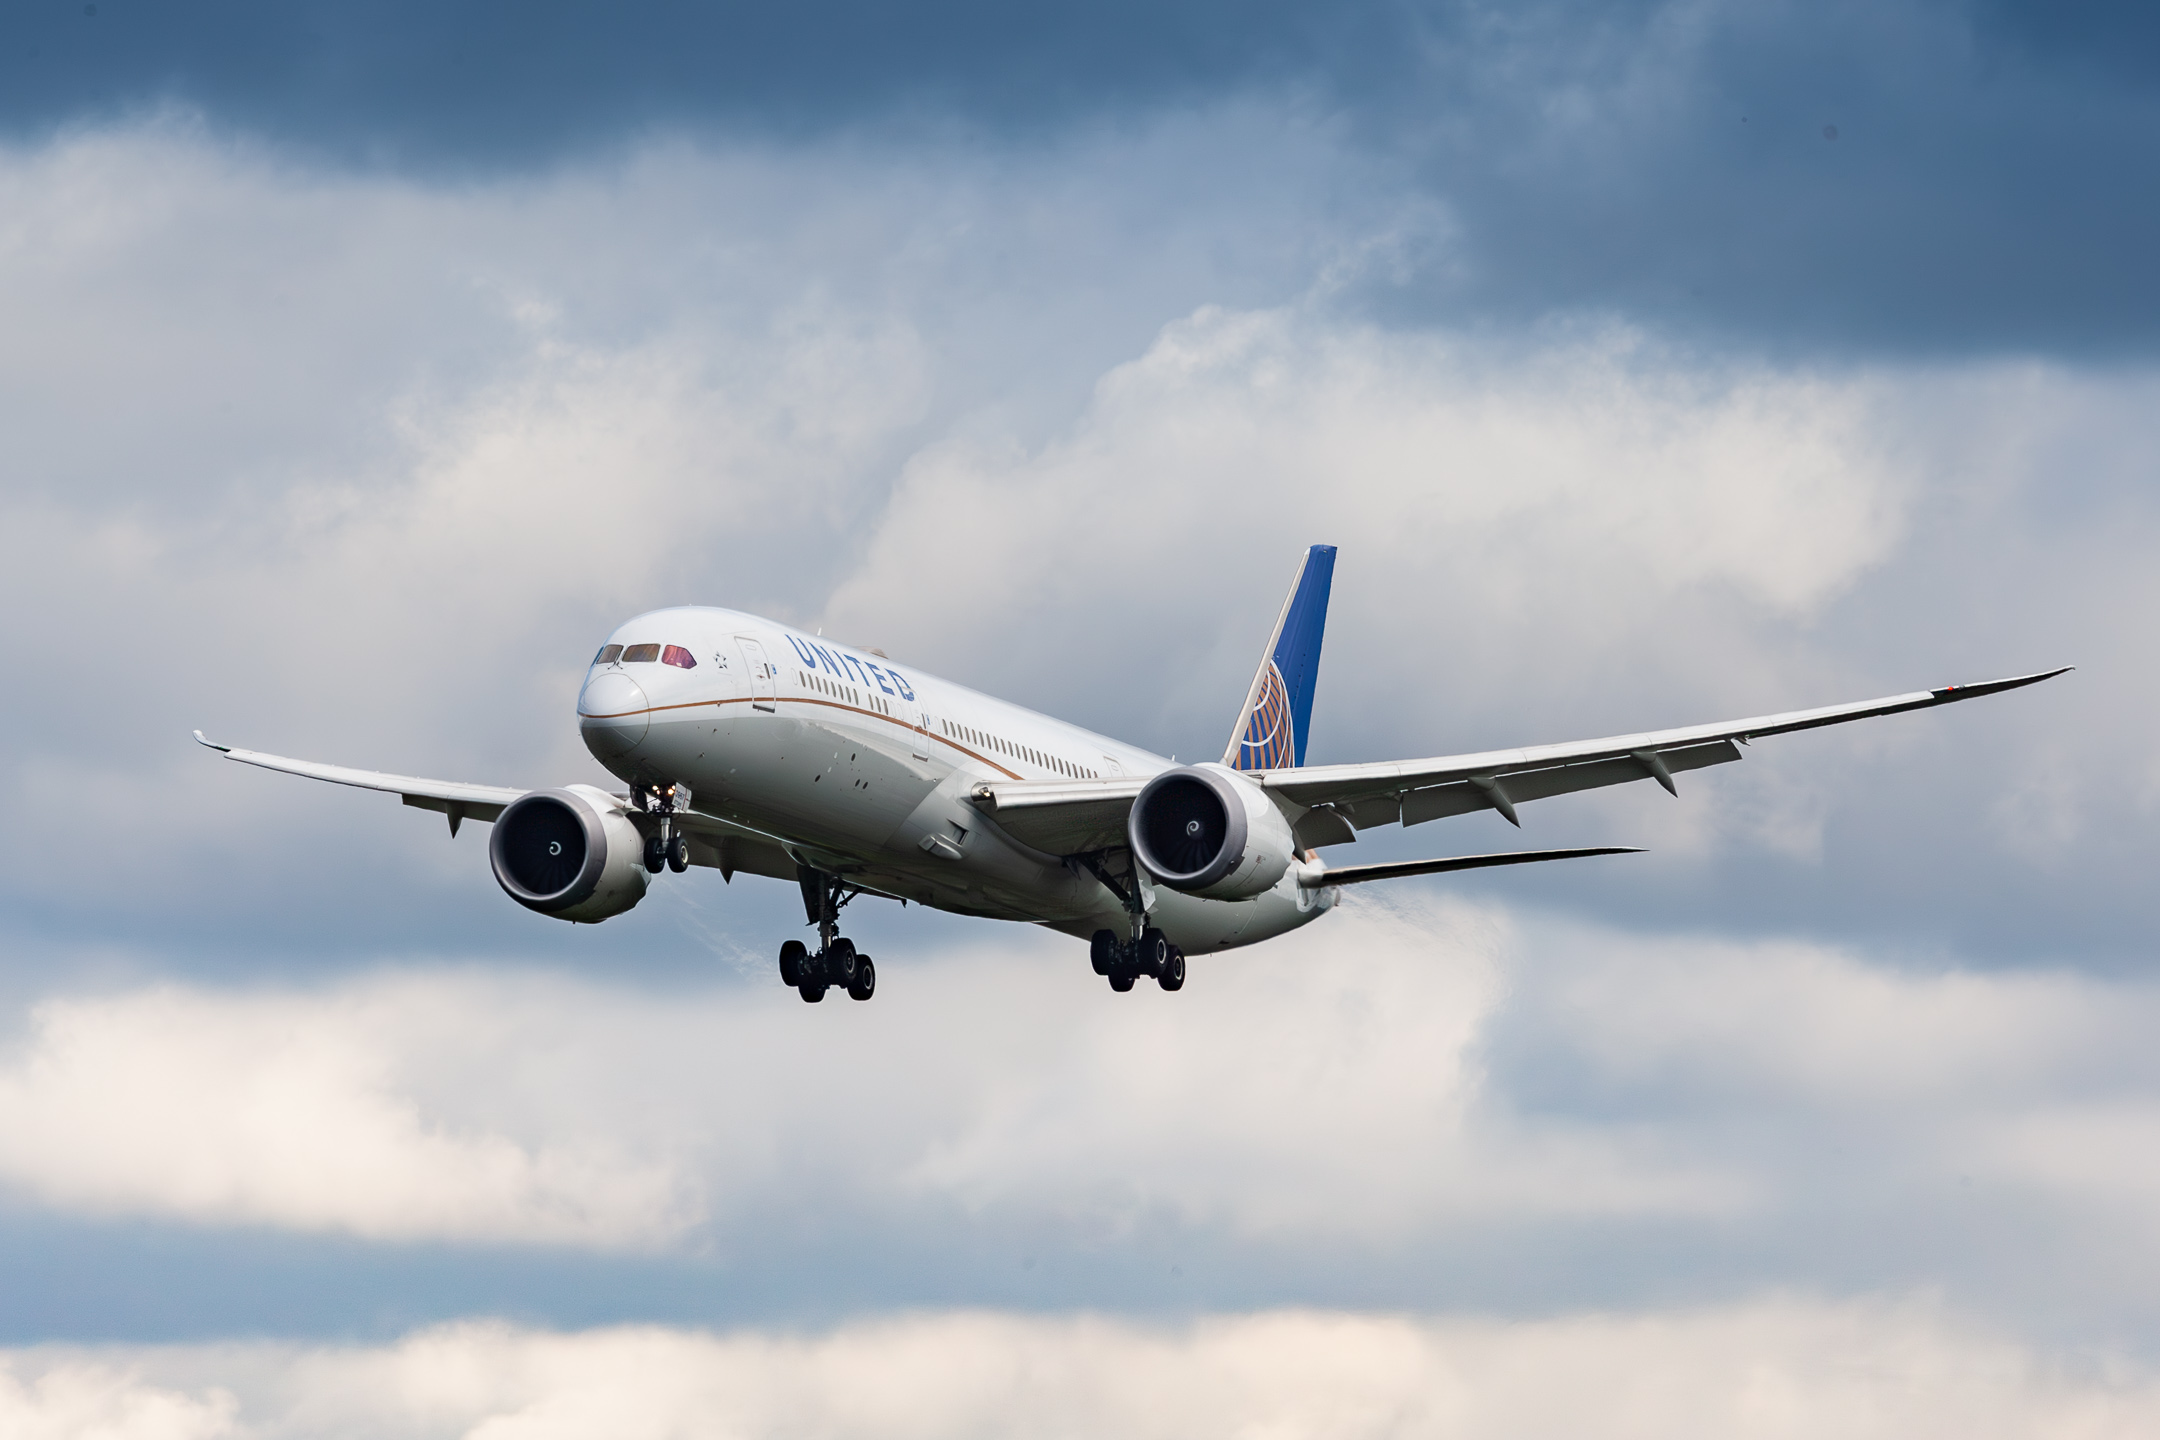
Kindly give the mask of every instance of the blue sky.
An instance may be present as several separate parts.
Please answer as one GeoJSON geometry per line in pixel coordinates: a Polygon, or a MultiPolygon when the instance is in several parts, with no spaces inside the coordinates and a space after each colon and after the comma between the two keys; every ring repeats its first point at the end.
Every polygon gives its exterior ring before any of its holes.
{"type": "Polygon", "coordinates": [[[1043,1412],[1099,1434],[1399,1413],[1467,1434],[1652,1433],[2042,1433],[2077,1416],[2143,1434],[2160,1413],[2152,867],[2160,784],[2150,745],[2156,441],[2154,22],[2110,7],[1752,5],[1007,8],[154,7],[22,6],[0,34],[0,586],[18,672],[3,707],[15,817],[0,854],[0,1423],[61,1434],[580,1433],[581,1404],[626,1417],[614,1432],[1010,1433],[1043,1412]],[[600,928],[554,926],[499,896],[473,827],[214,761],[186,736],[487,784],[598,779],[569,719],[581,663],[624,616],[684,601],[755,609],[1186,758],[1218,751],[1296,557],[1315,540],[1342,547],[1309,760],[1445,753],[1708,720],[2077,663],[2076,675],[1996,701],[1756,745],[1742,766],[1534,807],[1520,837],[1491,815],[1365,836],[1344,862],[1543,844],[1643,844],[1626,860],[1402,883],[1287,941],[1198,965],[1181,995],[1112,995],[1059,937],[886,907],[856,925],[883,976],[874,1005],[805,1008],[770,973],[801,912],[787,887],[693,873],[600,928]],[[815,1376],[867,1364],[859,1414],[815,1376]],[[878,1355],[908,1356],[914,1387],[880,1391],[878,1355]]]}

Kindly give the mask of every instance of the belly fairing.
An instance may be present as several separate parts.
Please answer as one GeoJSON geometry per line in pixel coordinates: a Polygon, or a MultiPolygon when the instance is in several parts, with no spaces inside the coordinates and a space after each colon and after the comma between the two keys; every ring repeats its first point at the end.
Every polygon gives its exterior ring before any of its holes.
{"type": "Polygon", "coordinates": [[[656,726],[645,751],[667,755],[677,774],[692,787],[697,806],[777,835],[860,851],[883,850],[907,816],[937,784],[937,778],[891,743],[788,716],[745,715],[737,711],[656,726]]]}
{"type": "MultiPolygon", "coordinates": [[[[1148,914],[1148,921],[1190,956],[1255,944],[1309,924],[1333,907],[1338,892],[1332,888],[1300,893],[1293,871],[1266,893],[1252,900],[1235,902],[1204,899],[1157,887],[1148,914]]],[[[1108,906],[1088,916],[1066,921],[1048,921],[1051,928],[1086,939],[1096,928],[1110,928],[1123,937],[1130,927],[1124,911],[1108,906]]]]}

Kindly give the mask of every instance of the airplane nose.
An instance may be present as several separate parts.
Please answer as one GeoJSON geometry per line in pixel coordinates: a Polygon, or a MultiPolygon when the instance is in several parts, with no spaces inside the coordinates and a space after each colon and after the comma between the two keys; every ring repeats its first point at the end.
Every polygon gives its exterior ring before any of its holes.
{"type": "Polygon", "coordinates": [[[588,681],[578,700],[581,733],[590,751],[602,761],[627,755],[641,744],[647,732],[649,702],[642,688],[621,670],[599,670],[588,681]]]}

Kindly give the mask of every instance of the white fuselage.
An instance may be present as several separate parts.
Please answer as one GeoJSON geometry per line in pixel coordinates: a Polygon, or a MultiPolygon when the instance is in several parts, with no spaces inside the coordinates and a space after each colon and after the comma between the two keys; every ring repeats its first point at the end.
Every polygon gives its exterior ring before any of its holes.
{"type": "MultiPolygon", "coordinates": [[[[634,787],[670,783],[690,788],[692,809],[771,837],[806,865],[843,875],[867,888],[952,912],[1038,923],[1083,937],[1105,927],[1124,935],[1130,922],[1115,896],[1086,869],[1016,842],[968,797],[982,781],[1087,779],[1152,775],[1173,765],[1168,759],[902,665],[744,613],[686,606],[638,616],[609,637],[632,658],[603,655],[589,670],[578,705],[582,734],[597,759],[634,787]]],[[[1300,888],[1295,866],[1273,889],[1249,901],[1206,900],[1142,882],[1151,922],[1189,954],[1254,943],[1309,923],[1333,904],[1333,890],[1300,888]]]]}

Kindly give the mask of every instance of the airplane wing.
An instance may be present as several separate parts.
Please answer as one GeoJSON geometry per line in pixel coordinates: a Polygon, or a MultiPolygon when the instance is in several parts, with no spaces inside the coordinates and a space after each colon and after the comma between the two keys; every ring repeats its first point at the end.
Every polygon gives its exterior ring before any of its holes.
{"type": "Polygon", "coordinates": [[[987,782],[976,785],[970,795],[976,805],[992,815],[998,827],[1022,843],[1051,855],[1072,855],[1124,846],[1126,818],[1135,798],[1153,776],[1126,776],[1100,780],[987,782]]]}
{"type": "Polygon", "coordinates": [[[693,810],[678,813],[677,822],[690,837],[690,864],[721,870],[724,880],[731,880],[734,873],[745,872],[793,882],[798,881],[801,866],[778,839],[719,818],[693,810]]]}
{"type": "Polygon", "coordinates": [[[338,784],[400,794],[405,804],[450,814],[454,833],[458,822],[466,818],[493,822],[507,805],[528,791],[524,789],[467,784],[376,772],[295,759],[209,742],[199,729],[193,733],[197,742],[241,763],[338,784]]]}
{"type": "MultiPolygon", "coordinates": [[[[465,818],[492,823],[510,803],[529,791],[525,789],[443,781],[331,765],[216,744],[195,731],[195,740],[235,761],[283,773],[400,795],[405,805],[448,814],[453,836],[465,818]]],[[[681,825],[691,838],[691,864],[720,869],[725,879],[740,871],[794,881],[798,873],[797,863],[777,840],[720,818],[692,811],[679,815],[681,825]]]]}
{"type": "MultiPolygon", "coordinates": [[[[1962,701],[2039,683],[2074,667],[1821,708],[1571,743],[1406,761],[1287,768],[1250,772],[1250,777],[1287,803],[1302,843],[1318,846],[1352,840],[1356,831],[1399,821],[1406,825],[1491,808],[1519,826],[1516,808],[1522,802],[1614,784],[1653,779],[1676,795],[1675,773],[1742,759],[1740,746],[1758,738],[1962,701]]],[[[1125,813],[1149,777],[1122,777],[1116,780],[1085,782],[991,782],[976,786],[973,799],[1016,839],[1057,855],[1123,845],[1125,813]]]]}
{"type": "Polygon", "coordinates": [[[1676,795],[1674,773],[1742,759],[1738,746],[1758,738],[1936,706],[2020,688],[2065,673],[2071,666],[2036,674],[1731,721],[1562,744],[1402,762],[1326,766],[1264,772],[1258,779],[1271,791],[1301,806],[1331,808],[1359,830],[1400,820],[1404,825],[1490,808],[1519,826],[1517,802],[1651,778],[1676,795]]]}

